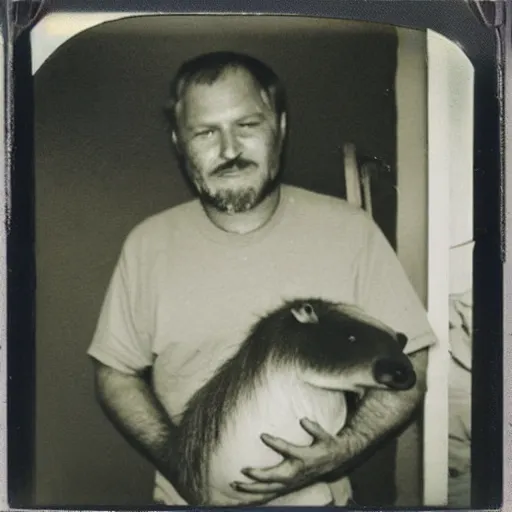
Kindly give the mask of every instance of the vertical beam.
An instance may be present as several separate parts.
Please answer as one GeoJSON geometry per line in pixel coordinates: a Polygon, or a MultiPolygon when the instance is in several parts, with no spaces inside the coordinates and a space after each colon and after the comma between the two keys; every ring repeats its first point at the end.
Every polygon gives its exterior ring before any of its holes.
{"type": "MultiPolygon", "coordinates": [[[[427,305],[428,209],[427,110],[426,32],[397,28],[397,65],[395,86],[397,131],[396,150],[396,183],[397,187],[396,248],[398,257],[407,275],[423,304],[427,305]]],[[[396,482],[398,498],[397,506],[409,506],[421,504],[423,499],[422,442],[420,421],[416,421],[399,438],[397,448],[397,463],[396,482]],[[417,458],[411,461],[411,454],[417,458]]]]}
{"type": "Polygon", "coordinates": [[[397,253],[406,273],[420,298],[426,306],[427,288],[427,225],[428,221],[427,168],[427,83],[425,58],[426,52],[426,32],[397,28],[398,39],[396,83],[397,137],[397,253]]]}
{"type": "MultiPolygon", "coordinates": [[[[473,137],[473,68],[461,49],[447,39],[431,31],[427,31],[428,87],[428,153],[429,171],[428,176],[429,206],[428,311],[430,320],[440,344],[431,350],[428,377],[428,389],[425,406],[424,449],[424,505],[442,505],[446,503],[448,490],[448,444],[449,414],[448,404],[449,364],[449,320],[448,303],[452,274],[454,269],[450,269],[450,247],[472,240],[472,208],[471,204],[473,137]]],[[[471,285],[471,269],[468,278],[471,285]]]]}
{"type": "Polygon", "coordinates": [[[423,459],[424,481],[424,504],[428,506],[447,504],[448,484],[448,379],[449,357],[449,311],[448,307],[449,285],[449,254],[450,240],[449,217],[450,213],[449,202],[450,147],[449,90],[449,62],[447,55],[449,42],[434,32],[427,31],[428,87],[428,194],[429,198],[428,219],[428,278],[427,309],[430,321],[438,340],[438,345],[430,350],[428,374],[427,378],[428,386],[424,409],[424,454],[423,459]]]}

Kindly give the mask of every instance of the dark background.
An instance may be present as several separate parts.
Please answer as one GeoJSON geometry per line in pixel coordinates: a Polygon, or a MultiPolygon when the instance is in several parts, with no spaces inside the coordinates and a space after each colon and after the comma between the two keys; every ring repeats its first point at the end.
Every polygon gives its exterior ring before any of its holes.
{"type": "MultiPolygon", "coordinates": [[[[395,112],[394,83],[397,39],[393,28],[301,20],[219,19],[202,22],[188,18],[177,20],[140,18],[108,23],[85,32],[63,45],[37,72],[34,84],[35,111],[36,305],[36,503],[78,505],[136,505],[150,500],[153,472],[108,423],[94,400],[91,364],[86,355],[104,293],[123,240],[133,226],[148,215],[191,198],[174,158],[162,109],[169,80],[182,60],[198,53],[218,49],[236,49],[259,57],[276,69],[288,89],[290,134],[285,181],[321,192],[344,196],[342,143],[352,141],[363,152],[381,157],[393,166],[395,158],[395,112]]],[[[393,500],[392,460],[365,487],[369,502],[393,500]]],[[[394,204],[390,201],[375,214],[394,240],[394,204]]]]}

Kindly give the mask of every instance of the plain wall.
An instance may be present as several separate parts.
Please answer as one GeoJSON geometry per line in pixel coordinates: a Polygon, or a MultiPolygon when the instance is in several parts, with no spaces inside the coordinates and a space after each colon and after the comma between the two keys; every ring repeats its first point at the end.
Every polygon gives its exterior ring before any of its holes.
{"type": "MultiPolygon", "coordinates": [[[[35,78],[36,126],[36,249],[37,253],[36,378],[36,501],[38,505],[123,505],[132,507],[150,502],[154,469],[120,437],[103,415],[94,399],[91,364],[85,353],[92,336],[105,290],[125,236],[136,223],[156,212],[189,199],[191,194],[177,168],[161,108],[165,101],[168,81],[182,60],[197,53],[217,49],[240,49],[263,59],[277,70],[289,91],[291,129],[285,181],[340,197],[344,195],[341,148],[344,141],[353,141],[362,152],[383,158],[395,171],[396,151],[395,81],[397,41],[394,29],[358,24],[296,19],[220,19],[202,25],[197,19],[138,19],[106,24],[85,32],[65,44],[41,67],[35,78]]],[[[390,499],[389,484],[394,472],[385,451],[373,458],[380,474],[360,472],[373,495],[367,501],[378,504],[390,499]]],[[[383,202],[376,204],[377,220],[390,239],[394,238],[395,212],[383,202]]]]}

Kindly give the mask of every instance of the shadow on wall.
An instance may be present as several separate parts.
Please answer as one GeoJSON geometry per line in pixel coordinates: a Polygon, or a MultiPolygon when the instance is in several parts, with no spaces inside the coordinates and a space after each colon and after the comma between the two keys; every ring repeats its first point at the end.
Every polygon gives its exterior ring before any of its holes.
{"type": "MultiPolygon", "coordinates": [[[[173,157],[162,111],[169,80],[183,59],[202,52],[220,49],[242,50],[268,62],[282,76],[289,93],[291,131],[285,181],[331,195],[344,196],[341,156],[342,142],[353,141],[364,153],[380,157],[395,168],[395,125],[394,80],[396,65],[396,37],[393,29],[365,25],[286,19],[219,19],[206,23],[181,17],[177,19],[134,19],[111,23],[86,31],[58,50],[35,76],[37,295],[36,505],[69,505],[138,506],[151,502],[153,470],[108,423],[94,400],[91,363],[86,356],[106,287],[125,236],[132,227],[147,216],[192,198],[173,157]]],[[[373,504],[391,504],[394,500],[394,448],[391,444],[362,469],[359,502],[365,503],[365,493],[373,504]]],[[[378,219],[384,229],[393,237],[394,216],[381,209],[378,219]]]]}

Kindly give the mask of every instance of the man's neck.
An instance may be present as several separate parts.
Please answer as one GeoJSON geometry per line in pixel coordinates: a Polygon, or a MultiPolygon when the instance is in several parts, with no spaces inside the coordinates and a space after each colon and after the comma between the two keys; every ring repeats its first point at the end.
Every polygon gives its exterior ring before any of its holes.
{"type": "Polygon", "coordinates": [[[266,224],[273,216],[279,204],[280,198],[280,187],[275,187],[277,188],[257,206],[250,211],[232,214],[221,212],[208,205],[203,206],[208,217],[213,224],[224,231],[232,233],[243,234],[247,234],[260,228],[266,224]]]}

